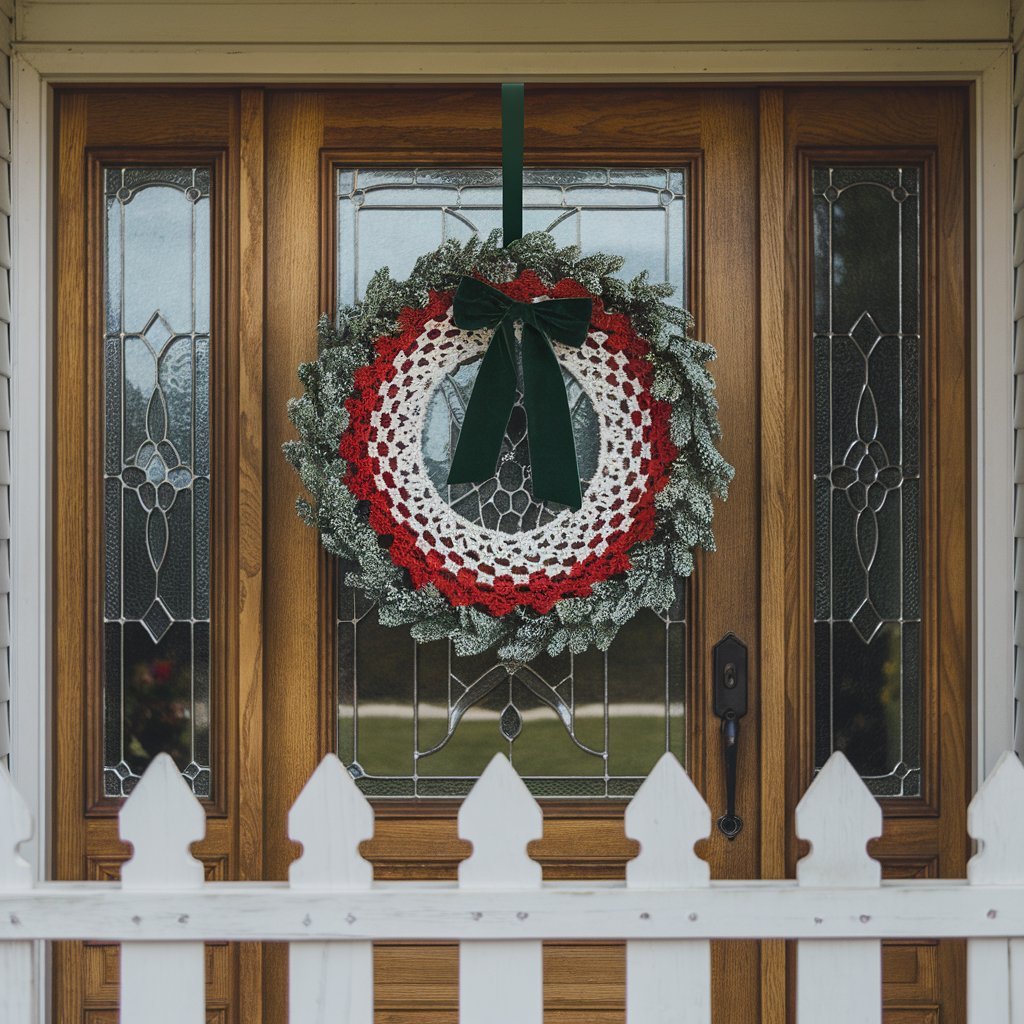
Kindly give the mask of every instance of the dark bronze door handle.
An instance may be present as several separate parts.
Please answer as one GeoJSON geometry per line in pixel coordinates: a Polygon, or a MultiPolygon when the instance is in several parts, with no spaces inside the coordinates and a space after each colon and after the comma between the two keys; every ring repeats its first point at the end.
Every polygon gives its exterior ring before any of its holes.
{"type": "Polygon", "coordinates": [[[736,798],[740,720],[747,712],[748,687],[747,674],[747,652],[745,644],[730,631],[715,645],[713,656],[714,688],[714,712],[722,721],[722,736],[726,789],[726,813],[717,819],[718,829],[730,840],[735,839],[743,827],[743,820],[736,813],[736,798]]]}

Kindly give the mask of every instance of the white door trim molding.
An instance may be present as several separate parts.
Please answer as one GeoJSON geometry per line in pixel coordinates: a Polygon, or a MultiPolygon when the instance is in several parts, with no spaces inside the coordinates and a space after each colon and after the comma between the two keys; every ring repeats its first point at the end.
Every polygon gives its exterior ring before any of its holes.
{"type": "MultiPolygon", "coordinates": [[[[38,878],[49,877],[50,776],[52,747],[50,739],[52,550],[51,511],[52,424],[51,317],[51,178],[50,143],[52,119],[51,89],[32,67],[16,58],[12,70],[12,150],[20,155],[12,164],[12,247],[11,528],[19,539],[11,542],[11,771],[31,808],[35,824],[33,838],[21,848],[38,878]]],[[[50,1020],[49,947],[36,943],[40,983],[35,993],[37,1021],[50,1020]]]]}
{"type": "Polygon", "coordinates": [[[12,344],[11,517],[12,538],[11,663],[12,691],[12,773],[38,824],[33,839],[21,849],[43,878],[47,873],[49,802],[51,644],[52,548],[51,513],[52,440],[51,221],[51,174],[50,141],[52,118],[51,90],[35,69],[16,57],[13,68],[12,148],[18,155],[12,164],[12,251],[12,344]]]}
{"type": "Polygon", "coordinates": [[[973,675],[975,692],[976,784],[990,773],[1001,752],[1013,748],[1014,690],[1014,557],[1013,272],[1012,53],[1008,46],[1001,56],[974,78],[973,226],[970,233],[973,262],[972,312],[974,473],[973,478],[973,675]]]}
{"type": "MultiPolygon", "coordinates": [[[[51,644],[52,351],[51,86],[71,82],[324,82],[498,80],[584,81],[598,76],[564,72],[565,54],[544,46],[501,49],[431,46],[421,52],[408,46],[215,49],[190,46],[105,47],[75,44],[64,47],[17,45],[14,69],[13,219],[12,600],[12,765],[20,790],[33,800],[32,812],[41,828],[29,851],[40,877],[48,874],[51,644]],[[399,54],[408,71],[400,75],[380,71],[394,68],[399,54]]],[[[572,67],[601,65],[600,80],[667,81],[961,81],[973,83],[973,334],[972,427],[974,446],[972,553],[974,567],[973,662],[977,745],[976,778],[985,778],[999,752],[1012,746],[1013,672],[1012,165],[1011,49],[1008,43],[989,44],[738,46],[574,47],[572,67]]]]}

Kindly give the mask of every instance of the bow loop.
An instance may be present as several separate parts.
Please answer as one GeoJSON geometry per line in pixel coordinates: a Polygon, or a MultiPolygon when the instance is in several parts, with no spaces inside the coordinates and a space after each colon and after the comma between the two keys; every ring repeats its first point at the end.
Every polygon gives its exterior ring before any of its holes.
{"type": "Polygon", "coordinates": [[[572,347],[581,347],[589,331],[592,303],[589,298],[565,298],[521,303],[478,278],[462,277],[453,300],[453,320],[461,330],[494,329],[494,333],[480,365],[448,477],[449,484],[480,482],[494,475],[508,420],[515,402],[518,374],[515,362],[515,321],[522,322],[523,399],[526,410],[534,498],[550,500],[578,509],[582,503],[570,411],[561,370],[552,347],[553,340],[572,347]]]}

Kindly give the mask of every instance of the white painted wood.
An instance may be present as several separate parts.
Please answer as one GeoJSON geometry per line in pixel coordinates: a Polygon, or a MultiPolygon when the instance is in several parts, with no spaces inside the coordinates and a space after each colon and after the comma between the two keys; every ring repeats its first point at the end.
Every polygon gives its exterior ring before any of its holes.
{"type": "Polygon", "coordinates": [[[982,847],[970,865],[970,882],[924,880],[880,883],[863,847],[880,826],[877,805],[841,756],[833,757],[798,807],[798,833],[812,844],[812,854],[800,867],[800,882],[708,882],[706,866],[692,854],[693,843],[710,829],[710,814],[675,761],[662,760],[627,813],[627,831],[646,847],[629,868],[627,885],[543,886],[525,845],[541,835],[541,811],[506,761],[496,758],[461,815],[462,835],[475,844],[468,884],[427,886],[414,883],[372,886],[356,845],[372,831],[372,814],[338,761],[324,761],[292,810],[290,834],[305,846],[292,883],[203,883],[187,848],[204,833],[204,814],[168,757],[155,761],[122,811],[122,836],[136,848],[123,883],[36,883],[15,848],[31,833],[27,809],[4,772],[0,777],[0,1022],[28,1024],[37,1002],[30,939],[91,939],[124,942],[122,1020],[129,1024],[197,1024],[203,1017],[202,940],[291,941],[310,954],[298,974],[311,995],[293,1008],[294,1023],[368,1021],[371,974],[355,956],[334,958],[335,948],[350,952],[378,940],[463,941],[462,1015],[468,1023],[539,1024],[541,994],[540,940],[625,940],[630,943],[630,985],[640,980],[654,994],[630,1000],[631,1023],[657,1024],[685,1005],[689,1024],[708,1020],[703,994],[710,989],[706,966],[690,954],[709,939],[786,938],[799,940],[797,1001],[802,1020],[817,1020],[826,1010],[830,1024],[876,1024],[880,1018],[880,938],[969,937],[970,1024],[1024,1024],[1024,879],[1019,856],[1024,769],[1013,756],[1004,757],[970,807],[970,829],[982,847]]]}
{"type": "Polygon", "coordinates": [[[973,939],[968,942],[967,971],[968,978],[967,993],[968,1021],[972,1024],[1010,1024],[1010,1000],[1009,953],[1008,942],[1004,939],[973,939]]]}
{"type": "MultiPolygon", "coordinates": [[[[203,865],[191,855],[191,844],[205,837],[206,813],[181,776],[172,758],[160,753],[151,764],[120,811],[120,837],[133,845],[133,857],[122,867],[121,886],[125,892],[202,890],[204,880],[203,865]]],[[[159,942],[125,942],[121,950],[121,1024],[205,1024],[205,975],[204,948],[201,943],[159,942]]],[[[132,916],[141,923],[141,912],[132,916]]]]}
{"type": "Polygon", "coordinates": [[[1002,885],[1024,884],[1024,766],[1012,751],[1005,751],[969,805],[967,821],[969,834],[979,843],[979,850],[968,863],[968,879],[971,885],[1002,885]]]}
{"type": "Polygon", "coordinates": [[[5,1024],[33,1024],[37,1019],[35,1015],[38,996],[34,966],[34,950],[31,942],[0,943],[0,1020],[5,1024]]]}
{"type": "MultiPolygon", "coordinates": [[[[12,188],[18,197],[11,216],[13,322],[10,328],[11,365],[2,369],[12,375],[10,456],[13,482],[8,491],[10,503],[10,535],[18,540],[10,545],[12,583],[10,672],[11,686],[11,771],[33,814],[36,836],[22,849],[39,879],[45,877],[50,862],[47,838],[53,744],[49,709],[50,685],[52,573],[51,568],[52,473],[37,471],[39,466],[52,465],[53,390],[50,386],[51,251],[51,171],[50,132],[51,90],[34,67],[20,58],[13,59],[14,107],[12,111],[13,143],[20,157],[12,167],[12,188]]],[[[0,324],[0,340],[6,340],[6,329],[0,324]]]]}
{"type": "MultiPolygon", "coordinates": [[[[1014,753],[1006,750],[968,807],[968,833],[978,842],[978,851],[968,863],[968,880],[971,886],[1024,885],[1024,767],[1014,753]]],[[[994,1024],[1019,1024],[1024,1018],[1024,992],[1017,991],[1018,1006],[1013,1010],[1011,1002],[1011,943],[1003,939],[971,939],[968,944],[968,1000],[969,1019],[994,1024]]],[[[997,918],[1002,908],[995,905],[989,913],[997,918]]],[[[1015,984],[1019,991],[1022,983],[1018,980],[1015,984]]],[[[1015,947],[1014,956],[1020,956],[1015,947]]]]}
{"type": "MultiPolygon", "coordinates": [[[[676,758],[668,752],[662,756],[629,805],[625,817],[625,834],[640,843],[640,854],[626,865],[628,889],[654,889],[670,887],[707,888],[710,884],[710,866],[694,854],[694,843],[710,835],[711,811],[676,758]]],[[[627,942],[626,1020],[646,1024],[678,1024],[681,1007],[687,1007],[686,1024],[711,1024],[711,984],[710,943],[705,940],[648,940],[627,942]]],[[[648,911],[647,921],[657,911],[648,911]]]]}
{"type": "Polygon", "coordinates": [[[542,879],[541,866],[529,857],[526,848],[528,843],[543,836],[543,816],[540,808],[504,754],[496,754],[458,810],[459,837],[472,843],[472,854],[459,865],[458,880],[461,889],[488,888],[534,889],[540,886],[542,879]]]}
{"type": "Polygon", "coordinates": [[[709,864],[697,856],[694,847],[697,842],[708,837],[711,830],[711,811],[675,756],[667,752],[661,757],[628,806],[625,816],[625,834],[640,843],[640,853],[626,865],[627,885],[631,888],[706,887],[710,881],[709,864]]]}
{"type": "MultiPolygon", "coordinates": [[[[803,888],[818,890],[832,887],[880,889],[880,865],[866,854],[866,842],[882,833],[882,809],[842,753],[837,751],[831,756],[796,808],[796,835],[812,844],[809,854],[797,863],[797,883],[803,888]]],[[[797,942],[797,1016],[799,1021],[817,1021],[827,1007],[830,1024],[882,1024],[881,945],[877,940],[833,939],[797,942]]],[[[856,916],[870,920],[870,913],[864,906],[856,916]]],[[[820,892],[822,909],[828,901],[820,892]]]]}
{"type": "MultiPolygon", "coordinates": [[[[51,90],[35,68],[20,58],[13,59],[12,151],[16,144],[21,160],[11,167],[11,188],[18,198],[10,219],[12,262],[12,325],[0,325],[0,360],[9,355],[0,372],[16,381],[11,388],[10,487],[0,487],[0,500],[7,499],[10,507],[0,510],[0,532],[19,541],[9,545],[12,588],[10,670],[11,769],[35,819],[35,835],[22,849],[37,878],[45,878],[50,864],[48,844],[50,813],[52,756],[50,661],[52,645],[50,608],[53,594],[51,566],[52,474],[35,471],[33,467],[52,464],[50,442],[53,423],[53,391],[49,385],[49,326],[52,309],[49,267],[52,214],[49,204],[51,90]]],[[[35,1020],[49,1021],[50,985],[44,973],[38,973],[35,988],[35,1020]]],[[[41,946],[32,951],[37,972],[47,967],[46,950],[41,946]]],[[[7,87],[0,76],[0,91],[7,87]]]]}
{"type": "MultiPolygon", "coordinates": [[[[297,890],[366,891],[372,888],[372,865],[359,855],[358,844],[373,837],[374,812],[340,760],[332,753],[325,757],[300,794],[289,814],[289,837],[303,846],[302,856],[289,866],[290,887],[297,890]]],[[[370,942],[292,943],[289,949],[289,1024],[373,1024],[373,956],[370,942]]]]}
{"type": "Polygon", "coordinates": [[[625,941],[657,939],[733,939],[900,938],[915,939],[1024,937],[1024,886],[966,886],[962,881],[914,880],[885,883],[878,889],[800,887],[784,880],[765,882],[714,882],[706,889],[633,890],[616,883],[548,884],[537,890],[478,889],[457,891],[445,883],[379,883],[369,892],[294,891],[282,883],[209,883],[200,892],[126,892],[102,883],[47,882],[23,894],[0,896],[0,941],[15,939],[126,941],[372,941],[447,941],[507,939],[625,941]],[[19,917],[17,929],[8,921],[10,912],[19,917]]]}
{"type": "Polygon", "coordinates": [[[30,889],[32,885],[32,868],[20,853],[19,847],[31,838],[33,828],[32,817],[26,803],[16,788],[7,769],[0,762],[0,893],[30,889]]]}
{"type": "MultiPolygon", "coordinates": [[[[30,892],[32,887],[32,868],[19,851],[21,844],[30,839],[32,832],[32,820],[27,805],[16,789],[6,768],[0,761],[0,893],[30,892]]],[[[0,1021],[4,1024],[30,1024],[34,1019],[36,996],[34,981],[33,944],[29,941],[0,941],[0,1021]]],[[[12,918],[9,913],[6,920],[17,933],[19,919],[15,913],[12,918]]]]}
{"type": "Polygon", "coordinates": [[[1024,1024],[1024,939],[1019,938],[1010,940],[1009,945],[1010,958],[1009,962],[1010,990],[1010,1024],[1024,1024]]]}
{"type": "Polygon", "coordinates": [[[460,1018],[468,1024],[541,1024],[541,940],[624,940],[629,944],[627,1010],[630,1024],[674,1023],[685,1006],[687,1024],[710,1022],[708,939],[798,939],[798,1019],[816,1021],[825,1011],[831,1024],[878,1024],[881,1018],[880,938],[969,938],[969,1024],[1024,1024],[1024,873],[1020,865],[1024,769],[1012,755],[1003,758],[969,809],[970,830],[982,847],[970,866],[970,882],[924,880],[883,883],[864,846],[881,829],[880,809],[841,754],[832,757],[797,809],[797,834],[811,843],[811,853],[798,867],[798,882],[713,882],[692,847],[710,831],[711,814],[674,758],[662,758],[626,813],[627,834],[641,842],[641,853],[627,868],[627,885],[542,886],[539,871],[525,847],[543,833],[541,811],[505,758],[496,757],[462,808],[459,833],[475,845],[458,886],[403,883],[375,886],[357,845],[373,833],[373,813],[337,758],[328,757],[313,775],[289,816],[289,835],[304,846],[289,883],[205,883],[189,848],[205,831],[204,813],[168,757],[157,758],[121,812],[121,834],[135,849],[123,883],[31,883],[31,871],[15,849],[31,832],[27,809],[4,772],[0,778],[0,1022],[33,1022],[38,984],[31,955],[33,939],[93,939],[122,942],[122,1021],[129,1024],[196,1024],[203,1019],[203,940],[293,942],[291,1019],[294,1024],[371,1024],[373,940],[462,941],[460,1018]]]}
{"type": "MultiPolygon", "coordinates": [[[[539,806],[503,754],[494,757],[461,806],[458,817],[460,837],[473,843],[473,854],[459,865],[459,888],[472,897],[483,896],[477,890],[540,890],[542,878],[541,867],[529,858],[525,848],[530,841],[543,837],[543,817],[539,806]]],[[[506,941],[462,942],[460,949],[460,1024],[542,1024],[543,1010],[542,946],[539,942],[514,939],[515,925],[509,918],[506,941]]],[[[518,908],[513,921],[522,925],[529,921],[530,911],[518,908]]],[[[481,898],[474,913],[487,916],[488,899],[481,898]]]]}
{"type": "Polygon", "coordinates": [[[373,866],[360,855],[358,847],[361,843],[372,838],[374,830],[373,809],[337,756],[329,753],[321,762],[297,798],[288,815],[289,839],[302,844],[302,854],[289,867],[289,884],[296,889],[365,890],[373,885],[373,866]]]}
{"type": "Polygon", "coordinates": [[[842,752],[836,751],[830,757],[798,804],[795,817],[797,835],[811,844],[810,853],[797,863],[797,880],[801,886],[826,887],[835,885],[878,887],[881,877],[880,864],[867,855],[866,844],[870,839],[880,836],[882,831],[882,813],[879,805],[842,752]]]}
{"type": "Polygon", "coordinates": [[[124,890],[184,889],[198,889],[204,881],[203,864],[192,856],[191,845],[206,837],[206,817],[202,806],[192,793],[171,757],[162,753],[152,761],[119,813],[119,831],[121,839],[132,844],[133,856],[121,869],[121,883],[124,890]]]}

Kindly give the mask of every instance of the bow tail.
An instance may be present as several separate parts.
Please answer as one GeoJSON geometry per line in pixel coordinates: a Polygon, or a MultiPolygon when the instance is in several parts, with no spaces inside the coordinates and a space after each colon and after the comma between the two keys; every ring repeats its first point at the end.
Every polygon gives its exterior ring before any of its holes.
{"type": "Polygon", "coordinates": [[[515,340],[513,322],[505,317],[495,328],[494,336],[483,357],[465,413],[456,449],[451,464],[447,482],[451,484],[478,482],[494,476],[508,421],[515,403],[516,393],[515,340]]]}
{"type": "Polygon", "coordinates": [[[536,499],[554,501],[578,511],[582,502],[578,466],[571,417],[565,385],[558,360],[550,344],[541,332],[531,324],[523,323],[523,348],[524,402],[527,418],[533,494],[536,499]]]}

